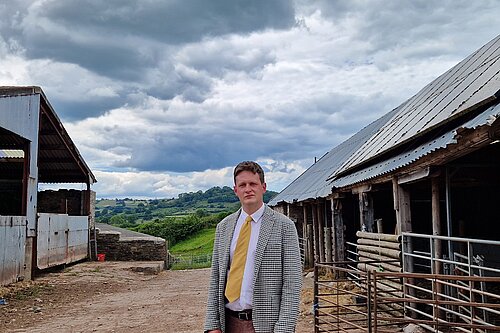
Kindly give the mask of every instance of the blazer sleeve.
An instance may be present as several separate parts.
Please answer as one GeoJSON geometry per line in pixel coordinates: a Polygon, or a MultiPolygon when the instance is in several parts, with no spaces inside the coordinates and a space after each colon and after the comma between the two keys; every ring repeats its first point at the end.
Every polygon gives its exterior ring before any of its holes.
{"type": "Polygon", "coordinates": [[[220,316],[219,292],[220,276],[219,268],[220,254],[219,250],[220,246],[220,225],[217,225],[212,258],[210,282],[209,284],[207,305],[205,322],[204,327],[204,332],[217,329],[221,329],[220,316]]]}
{"type": "Polygon", "coordinates": [[[297,231],[292,221],[287,218],[285,223],[283,233],[283,279],[281,300],[279,318],[274,328],[274,333],[287,333],[294,332],[299,312],[300,295],[302,284],[302,269],[297,231]]]}

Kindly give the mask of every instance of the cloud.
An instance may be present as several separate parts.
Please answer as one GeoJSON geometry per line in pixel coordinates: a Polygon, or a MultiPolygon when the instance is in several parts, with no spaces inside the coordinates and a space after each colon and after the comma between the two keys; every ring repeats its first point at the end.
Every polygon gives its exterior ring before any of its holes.
{"type": "Polygon", "coordinates": [[[438,76],[497,35],[500,27],[495,15],[500,7],[497,1],[468,2],[464,1],[338,1],[318,0],[242,1],[133,1],[20,0],[0,5],[0,85],[40,85],[99,181],[94,188],[103,195],[170,196],[179,191],[195,191],[206,186],[232,184],[230,168],[242,160],[258,160],[265,164],[269,183],[278,191],[325,153],[371,122],[405,101],[438,76]]]}

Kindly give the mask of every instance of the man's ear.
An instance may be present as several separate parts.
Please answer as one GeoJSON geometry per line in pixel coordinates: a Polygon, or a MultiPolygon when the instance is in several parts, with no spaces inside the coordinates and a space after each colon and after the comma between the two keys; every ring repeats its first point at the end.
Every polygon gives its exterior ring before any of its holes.
{"type": "Polygon", "coordinates": [[[235,185],[234,184],[233,189],[234,193],[237,194],[237,186],[235,185]]]}
{"type": "Polygon", "coordinates": [[[264,182],[263,185],[264,192],[266,192],[267,186],[266,182],[265,184],[264,182]]]}

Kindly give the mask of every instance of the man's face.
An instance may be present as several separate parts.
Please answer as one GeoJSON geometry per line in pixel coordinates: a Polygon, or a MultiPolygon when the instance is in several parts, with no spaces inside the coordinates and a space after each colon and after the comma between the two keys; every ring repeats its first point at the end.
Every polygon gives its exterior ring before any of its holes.
{"type": "Polygon", "coordinates": [[[247,212],[247,209],[253,210],[253,209],[257,210],[263,203],[263,196],[266,190],[266,184],[261,182],[258,174],[247,171],[242,171],[236,176],[234,190],[235,193],[238,197],[243,207],[247,212]]]}

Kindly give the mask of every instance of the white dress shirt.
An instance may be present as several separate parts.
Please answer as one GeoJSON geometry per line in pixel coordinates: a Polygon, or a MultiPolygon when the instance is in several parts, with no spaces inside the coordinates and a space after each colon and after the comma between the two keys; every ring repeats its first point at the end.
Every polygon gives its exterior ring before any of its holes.
{"type": "MultiPolygon", "coordinates": [[[[226,307],[234,311],[239,311],[252,308],[253,287],[254,269],[255,254],[259,235],[262,217],[265,209],[264,203],[255,213],[251,214],[252,218],[251,227],[251,233],[244,271],[243,276],[240,298],[231,303],[226,304],[226,307]]],[[[233,256],[237,243],[240,231],[245,220],[249,214],[248,214],[242,209],[241,213],[236,224],[231,244],[230,253],[230,260],[232,263],[233,256]]],[[[227,274],[230,275],[230,269],[227,274]]]]}

